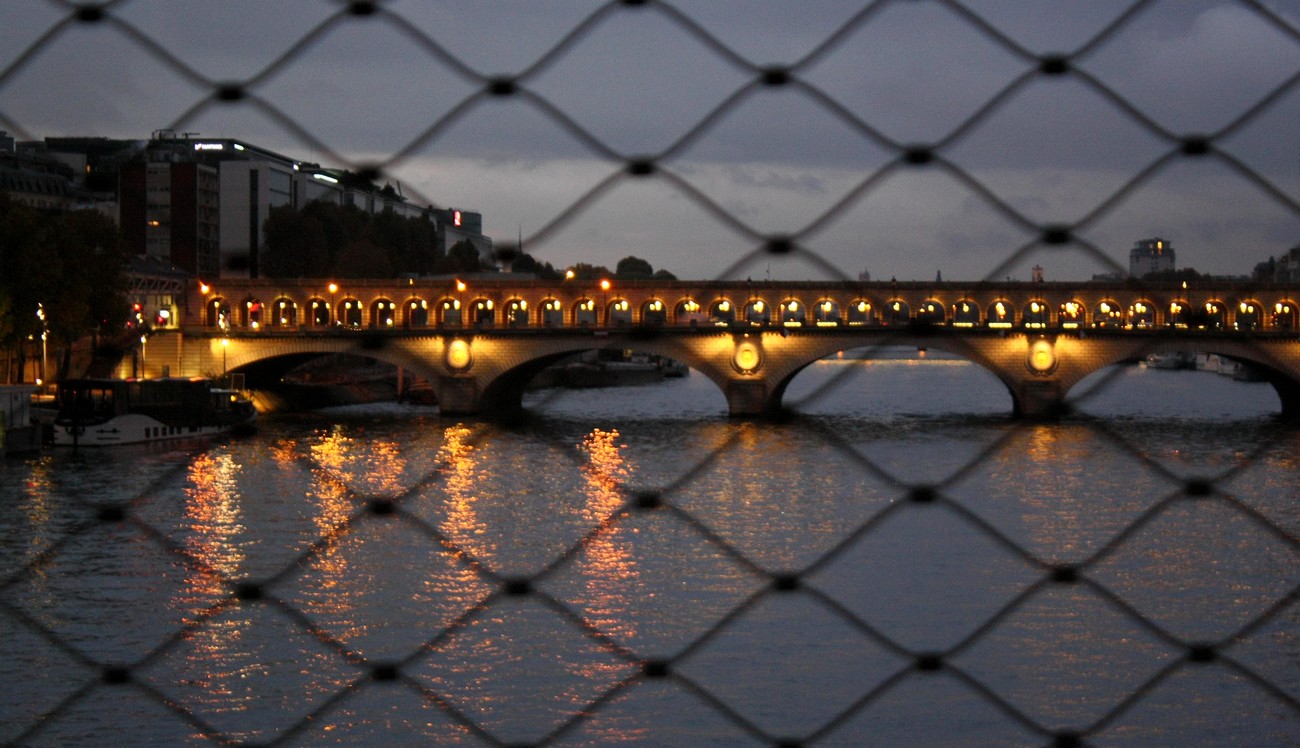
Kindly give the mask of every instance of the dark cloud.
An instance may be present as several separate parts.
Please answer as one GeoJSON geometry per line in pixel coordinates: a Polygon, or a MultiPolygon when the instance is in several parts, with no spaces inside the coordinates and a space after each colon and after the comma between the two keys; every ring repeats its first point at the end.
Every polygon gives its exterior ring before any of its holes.
{"type": "MultiPolygon", "coordinates": [[[[621,172],[621,154],[657,155],[692,134],[662,165],[758,234],[806,232],[807,243],[851,276],[866,268],[876,277],[982,277],[1036,233],[938,164],[893,171],[897,152],[864,132],[864,126],[899,144],[940,144],[937,154],[1033,223],[1074,223],[1118,195],[1113,206],[1079,227],[1080,235],[1122,262],[1134,239],[1157,234],[1175,241],[1182,263],[1221,272],[1246,272],[1253,263],[1295,244],[1300,232],[1291,202],[1300,199],[1300,150],[1292,134],[1300,111],[1300,90],[1286,84],[1300,69],[1294,3],[1267,2],[1282,24],[1244,4],[1213,0],[1147,3],[1101,44],[1091,42],[1130,8],[1128,0],[982,0],[892,3],[700,1],[634,7],[600,2],[496,3],[390,2],[365,19],[347,16],[341,2],[131,0],[106,9],[207,80],[251,82],[251,89],[326,147],[323,151],[251,102],[192,109],[210,94],[111,23],[58,25],[72,10],[54,3],[7,3],[0,12],[0,126],[28,136],[91,134],[141,138],[167,124],[209,135],[240,137],[306,160],[384,161],[414,145],[390,170],[410,195],[483,212],[487,231],[504,240],[541,230],[597,184],[621,172]],[[1142,170],[1175,147],[1079,75],[1035,79],[984,108],[1049,53],[1076,55],[1076,66],[1173,135],[1229,130],[1219,145],[1249,173],[1216,156],[1169,166],[1134,182],[1142,170]],[[518,76],[527,96],[479,100],[483,76],[518,76]],[[749,90],[758,67],[794,66],[795,85],[749,90]],[[288,48],[334,17],[293,59],[267,70],[288,48]],[[25,49],[53,29],[47,44],[16,66],[25,49]],[[1240,116],[1275,90],[1279,94],[1242,123],[1240,116]],[[734,95],[734,105],[707,120],[719,104],[734,95]]],[[[712,275],[755,247],[756,239],[700,207],[665,180],[621,182],[534,245],[557,265],[580,260],[609,263],[633,253],[684,275],[712,275]]],[[[1096,261],[1065,251],[1030,255],[1059,276],[1096,271],[1096,261]]],[[[798,262],[762,268],[764,274],[821,272],[798,262]]]]}

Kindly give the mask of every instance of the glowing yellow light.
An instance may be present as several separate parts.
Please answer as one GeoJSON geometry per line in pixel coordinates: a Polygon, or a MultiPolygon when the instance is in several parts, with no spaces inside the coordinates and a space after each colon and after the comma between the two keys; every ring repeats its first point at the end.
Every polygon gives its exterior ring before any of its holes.
{"type": "Polygon", "coordinates": [[[791,300],[793,301],[788,302],[787,308],[790,312],[794,313],[798,312],[799,308],[799,302],[791,300]]]}
{"type": "Polygon", "coordinates": [[[610,289],[611,285],[610,281],[606,279],[602,279],[600,283],[601,290],[607,291],[610,289]]]}
{"type": "Polygon", "coordinates": [[[467,285],[462,281],[458,279],[456,282],[456,288],[458,292],[463,292],[467,289],[467,285]]]}
{"type": "Polygon", "coordinates": [[[730,310],[730,305],[728,300],[724,300],[719,303],[717,307],[720,312],[725,313],[730,310]]]}
{"type": "Polygon", "coordinates": [[[998,317],[1004,317],[1006,314],[1006,309],[1004,304],[1000,301],[995,304],[995,312],[998,317]]]}
{"type": "Polygon", "coordinates": [[[199,285],[200,292],[205,295],[209,293],[210,289],[210,286],[204,282],[200,282],[199,285]]]}
{"type": "Polygon", "coordinates": [[[901,308],[901,306],[899,302],[895,301],[892,305],[892,310],[895,312],[899,312],[901,308]]]}
{"type": "Polygon", "coordinates": [[[1111,308],[1108,302],[1102,302],[1099,307],[1100,311],[1104,314],[1108,314],[1111,312],[1111,308]]]}
{"type": "Polygon", "coordinates": [[[860,301],[857,305],[857,310],[862,313],[864,313],[868,310],[869,306],[865,301],[860,301]]]}
{"type": "Polygon", "coordinates": [[[761,361],[761,356],[756,346],[752,342],[746,341],[738,344],[733,358],[733,362],[736,368],[741,371],[747,373],[751,372],[758,368],[761,361]]]}
{"type": "Polygon", "coordinates": [[[445,359],[448,367],[454,370],[463,370],[469,367],[472,360],[471,352],[468,342],[462,339],[455,339],[448,346],[445,359]]]}
{"type": "Polygon", "coordinates": [[[332,282],[328,284],[328,291],[332,294],[337,293],[339,286],[335,283],[332,282]]]}
{"type": "Polygon", "coordinates": [[[1055,367],[1056,361],[1052,345],[1048,340],[1038,340],[1031,344],[1028,365],[1034,372],[1042,374],[1049,372],[1055,367]]]}
{"type": "Polygon", "coordinates": [[[764,309],[764,303],[762,300],[758,300],[753,303],[753,308],[756,313],[763,313],[764,309]]]}
{"type": "Polygon", "coordinates": [[[572,280],[575,276],[575,271],[571,269],[568,269],[565,274],[565,280],[572,280]]]}
{"type": "Polygon", "coordinates": [[[1040,304],[1036,301],[1031,302],[1030,309],[1033,314],[1038,314],[1041,310],[1040,304]]]}

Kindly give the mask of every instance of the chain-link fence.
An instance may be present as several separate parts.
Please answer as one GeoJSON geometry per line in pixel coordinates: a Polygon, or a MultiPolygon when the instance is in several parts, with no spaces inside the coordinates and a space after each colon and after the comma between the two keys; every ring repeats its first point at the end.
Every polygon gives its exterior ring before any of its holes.
{"type": "MultiPolygon", "coordinates": [[[[409,697],[459,729],[459,739],[495,744],[511,742],[480,722],[464,699],[440,691],[419,674],[422,658],[486,613],[510,621],[520,600],[543,607],[615,663],[602,691],[586,696],[531,743],[565,743],[617,705],[634,685],[666,685],[702,704],[736,741],[786,745],[836,741],[837,730],[876,716],[911,679],[943,674],[1031,743],[1066,746],[1125,741],[1112,729],[1153,694],[1202,667],[1249,685],[1271,705],[1258,718],[1283,721],[1270,734],[1300,740],[1300,699],[1292,663],[1258,663],[1238,647],[1260,633],[1295,640],[1300,545],[1293,516],[1255,502],[1251,488],[1295,497],[1292,431],[1266,430],[1269,438],[1189,477],[1159,460],[1142,432],[1091,418],[1072,424],[1114,454],[1132,455],[1164,485],[1087,553],[1070,552],[1074,538],[1046,551],[1032,547],[961,499],[963,480],[989,481],[983,490],[996,493],[999,483],[981,471],[999,456],[1035,448],[1035,425],[1011,424],[996,439],[949,465],[940,478],[899,480],[887,461],[859,448],[837,427],[811,417],[800,424],[816,435],[817,449],[801,453],[893,485],[891,500],[869,512],[813,558],[781,570],[759,560],[706,513],[692,511],[692,494],[715,465],[757,448],[749,432],[735,429],[675,475],[647,487],[615,469],[590,472],[605,444],[598,432],[575,453],[572,435],[555,434],[549,448],[592,476],[606,500],[582,533],[539,566],[521,573],[505,573],[480,560],[472,542],[432,522],[415,506],[424,491],[482,477],[456,474],[456,450],[486,443],[491,430],[449,429],[438,444],[427,445],[426,470],[397,486],[375,487],[343,476],[365,462],[334,463],[322,452],[305,451],[285,458],[336,489],[339,510],[316,527],[315,540],[286,562],[251,581],[241,570],[217,568],[166,528],[170,520],[151,509],[160,495],[182,494],[220,466],[161,469],[138,494],[75,497],[88,512],[51,539],[6,551],[0,605],[8,629],[78,662],[87,675],[76,683],[40,684],[60,696],[33,715],[0,707],[6,742],[38,745],[52,725],[101,708],[103,693],[123,689],[156,702],[159,713],[182,724],[200,739],[221,743],[294,744],[330,741],[315,730],[338,712],[367,704],[382,713],[409,697]],[[1032,580],[947,649],[916,649],[813,580],[818,573],[844,563],[908,509],[937,506],[1034,571],[1032,580]],[[832,716],[801,735],[777,734],[690,669],[690,658],[717,645],[757,608],[790,600],[824,611],[897,660],[887,677],[852,687],[832,716]],[[649,516],[678,528],[751,577],[746,592],[672,654],[651,657],[629,645],[611,625],[555,589],[556,579],[590,558],[592,544],[649,516]],[[431,541],[482,589],[475,599],[402,656],[373,660],[308,614],[295,576],[368,527],[393,521],[431,541]],[[1019,615],[1061,589],[1083,589],[1103,602],[1102,609],[1173,652],[1160,667],[1107,696],[1099,717],[1068,727],[1025,711],[1014,696],[1025,684],[998,685],[959,656],[1010,631],[1028,635],[1019,615]],[[1171,514],[1209,503],[1235,532],[1266,537],[1282,560],[1265,604],[1234,624],[1230,634],[1199,639],[1176,633],[1130,600],[1128,582],[1103,573],[1109,557],[1162,531],[1171,514]],[[360,673],[334,694],[311,693],[285,711],[302,716],[276,732],[250,736],[160,687],[145,672],[243,608],[273,609],[293,635],[315,641],[323,654],[300,669],[346,666],[360,673]],[[109,554],[159,554],[177,567],[198,568],[210,584],[202,605],[139,660],[102,662],[21,600],[23,590],[61,574],[89,573],[59,564],[70,550],[90,538],[109,554]],[[1269,477],[1247,480],[1256,463],[1269,477]]],[[[453,54],[437,32],[381,2],[346,2],[292,40],[266,69],[239,81],[214,77],[125,18],[129,2],[54,4],[58,18],[0,70],[0,124],[21,136],[32,135],[4,101],[5,86],[43,62],[42,50],[73,30],[117,35],[148,65],[162,65],[200,92],[170,127],[179,131],[206,112],[226,106],[249,107],[298,142],[365,176],[383,178],[448,132],[468,112],[497,100],[522,100],[578,142],[591,156],[620,165],[521,241],[524,248],[539,246],[582,220],[585,209],[627,181],[656,180],[714,217],[748,246],[741,254],[716,259],[729,277],[767,258],[796,256],[839,279],[855,274],[813,251],[806,240],[879,190],[889,176],[911,169],[942,170],[1030,238],[1006,251],[983,277],[995,280],[1042,249],[1079,254],[1105,269],[1122,270],[1102,247],[1092,245],[1082,234],[1154,179],[1186,161],[1215,160],[1295,217],[1300,214],[1292,189],[1233,154],[1234,139],[1296,93],[1300,72],[1284,73],[1281,84],[1247,103],[1216,132],[1174,133],[1079,62],[1136,23],[1155,3],[1134,1],[1067,54],[1031,51],[967,3],[934,3],[963,27],[1022,63],[1022,69],[939,138],[896,140],[803,75],[900,2],[868,2],[789,64],[756,63],[670,3],[613,1],[590,10],[546,52],[511,74],[483,74],[453,54]],[[723,119],[761,91],[798,91],[886,156],[813,223],[764,232],[669,165],[723,119]],[[1073,221],[1040,222],[946,154],[977,135],[1007,101],[1042,79],[1070,79],[1105,101],[1161,149],[1073,221]],[[532,81],[619,13],[668,24],[738,71],[745,81],[659,151],[617,149],[532,88],[532,81]],[[260,90],[265,82],[327,37],[353,24],[371,24],[423,51],[429,67],[459,77],[472,91],[384,159],[357,160],[260,90]]],[[[1300,43],[1300,31],[1267,3],[1236,4],[1279,36],[1300,43]]],[[[679,743],[670,715],[638,736],[650,742],[679,743]]],[[[1074,399],[1076,407],[1106,391],[1120,375],[1111,375],[1074,399]]],[[[131,740],[131,736],[96,734],[92,727],[82,736],[88,745],[131,740]]],[[[1250,553],[1252,543],[1229,536],[1224,553],[1250,553]]],[[[260,708],[255,701],[229,707],[234,716],[260,708]]],[[[1109,468],[1109,456],[1092,464],[1100,482],[1109,468]]],[[[1234,744],[1234,733],[1204,739],[1234,744]]],[[[799,401],[814,404],[824,391],[799,401]]]]}

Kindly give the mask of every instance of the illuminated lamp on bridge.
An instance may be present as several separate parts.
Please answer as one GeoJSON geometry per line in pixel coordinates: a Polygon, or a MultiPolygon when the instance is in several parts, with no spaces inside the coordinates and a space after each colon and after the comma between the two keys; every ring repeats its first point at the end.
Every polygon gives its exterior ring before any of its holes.
{"type": "Polygon", "coordinates": [[[1059,313],[1059,317],[1060,327],[1064,329],[1076,329],[1082,326],[1083,322],[1083,305],[1077,301],[1071,300],[1062,304],[1059,313]]]}
{"type": "Polygon", "coordinates": [[[1155,326],[1154,307],[1145,301],[1139,300],[1130,306],[1127,327],[1132,328],[1150,328],[1155,326]]]}
{"type": "Polygon", "coordinates": [[[761,365],[761,354],[756,344],[747,337],[736,346],[731,363],[736,370],[744,374],[750,374],[756,371],[761,365]]]}
{"type": "Polygon", "coordinates": [[[506,309],[506,323],[507,327],[515,328],[527,326],[529,321],[527,301],[522,299],[513,299],[507,302],[506,309]]]}
{"type": "Polygon", "coordinates": [[[1002,329],[1011,328],[1014,323],[1013,315],[1011,307],[1007,302],[999,300],[995,302],[990,306],[988,314],[988,327],[1002,329]]]}
{"type": "Polygon", "coordinates": [[[1093,324],[1094,327],[1103,328],[1113,328],[1122,326],[1122,309],[1116,302],[1109,300],[1103,300],[1098,304],[1093,324]]]}
{"type": "Polygon", "coordinates": [[[1022,313],[1022,317],[1024,326],[1029,329],[1044,329],[1048,327],[1049,321],[1048,305],[1044,302],[1040,300],[1032,300],[1026,306],[1022,313]]]}
{"type": "Polygon", "coordinates": [[[781,324],[786,327],[799,327],[803,325],[804,319],[804,313],[798,300],[793,299],[789,299],[781,303],[780,312],[781,324]]]}
{"type": "Polygon", "coordinates": [[[321,299],[312,299],[309,304],[310,312],[310,316],[309,320],[312,326],[319,327],[324,327],[330,324],[331,315],[329,302],[321,299]]]}
{"type": "Polygon", "coordinates": [[[461,303],[459,299],[445,299],[441,304],[439,324],[446,325],[459,326],[463,325],[462,308],[461,303]]]}
{"type": "Polygon", "coordinates": [[[838,326],[840,321],[838,304],[829,299],[824,299],[814,306],[814,320],[817,327],[831,327],[838,326]]]}
{"type": "Polygon", "coordinates": [[[744,314],[745,321],[751,325],[758,326],[766,325],[769,322],[767,304],[761,299],[753,299],[747,303],[744,314]]]}
{"type": "Polygon", "coordinates": [[[254,330],[258,330],[261,326],[263,306],[259,300],[249,298],[245,302],[245,306],[244,313],[246,326],[254,330]]]}
{"type": "Polygon", "coordinates": [[[384,327],[391,328],[395,326],[395,306],[394,302],[384,299],[379,299],[372,304],[371,313],[371,327],[378,328],[384,327]]]}
{"type": "Polygon", "coordinates": [[[461,373],[467,371],[471,366],[473,362],[472,352],[468,341],[461,338],[455,338],[448,344],[444,357],[444,362],[448,369],[455,373],[461,373]]]}
{"type": "Polygon", "coordinates": [[[1272,323],[1275,328],[1290,330],[1294,329],[1296,320],[1295,307],[1291,302],[1283,301],[1274,304],[1272,323]]]}
{"type": "Polygon", "coordinates": [[[608,326],[629,326],[632,322],[632,318],[629,302],[625,299],[619,299],[610,303],[607,312],[608,326]]]}
{"type": "Polygon", "coordinates": [[[561,327],[564,323],[564,317],[561,302],[556,299],[548,299],[542,302],[541,309],[541,322],[543,326],[550,327],[561,327]]]}
{"type": "Polygon", "coordinates": [[[428,324],[428,304],[426,300],[413,298],[408,303],[406,325],[409,327],[426,327],[428,324]]]}
{"type": "Polygon", "coordinates": [[[297,303],[287,298],[281,298],[274,301],[273,311],[276,324],[281,327],[289,327],[297,324],[297,303]]]}
{"type": "Polygon", "coordinates": [[[360,328],[362,325],[362,309],[360,301],[356,299],[349,298],[344,301],[342,307],[342,322],[345,326],[353,328],[360,328]]]}
{"type": "Polygon", "coordinates": [[[1238,313],[1234,324],[1234,328],[1240,330],[1250,330],[1259,327],[1261,322],[1261,310],[1259,305],[1252,301],[1240,301],[1238,308],[1238,313]]]}
{"type": "Polygon", "coordinates": [[[480,327],[492,327],[495,323],[495,307],[494,302],[490,299],[479,299],[474,302],[473,309],[473,325],[480,327]]]}
{"type": "Polygon", "coordinates": [[[886,304],[882,321],[886,325],[905,325],[909,322],[911,317],[910,306],[905,302],[898,299],[894,299],[886,304]]]}
{"type": "Polygon", "coordinates": [[[956,327],[968,328],[978,326],[980,322],[980,314],[979,309],[976,303],[968,299],[963,299],[954,305],[953,312],[953,326],[956,327]]]}
{"type": "Polygon", "coordinates": [[[662,326],[666,324],[667,320],[667,314],[666,307],[662,301],[658,299],[652,299],[644,304],[641,314],[642,324],[649,326],[662,326]]]}
{"type": "Polygon", "coordinates": [[[923,302],[918,309],[917,316],[917,321],[924,324],[935,325],[942,325],[946,322],[946,318],[943,305],[935,300],[931,299],[923,302]]]}
{"type": "Polygon", "coordinates": [[[694,326],[704,321],[700,305],[693,299],[688,297],[677,304],[675,312],[675,318],[676,324],[688,324],[694,326]]]}
{"type": "Polygon", "coordinates": [[[597,314],[595,310],[595,304],[593,299],[582,299],[575,304],[574,315],[575,324],[579,326],[596,326],[598,323],[597,314]]]}
{"type": "Polygon", "coordinates": [[[1169,325],[1174,327],[1185,328],[1188,326],[1187,313],[1186,305],[1180,301],[1174,301],[1170,303],[1169,320],[1169,325]]]}
{"type": "Polygon", "coordinates": [[[1037,338],[1030,342],[1026,364],[1031,373],[1042,376],[1046,376],[1056,369],[1057,363],[1053,342],[1046,338],[1037,338]]]}
{"type": "Polygon", "coordinates": [[[730,301],[724,298],[717,301],[712,305],[710,312],[710,322],[715,325],[722,326],[726,326],[735,322],[735,311],[730,301]]]}
{"type": "Polygon", "coordinates": [[[864,299],[860,299],[855,301],[849,306],[847,318],[848,325],[853,326],[864,326],[870,324],[872,307],[869,301],[864,299]]]}
{"type": "Polygon", "coordinates": [[[1204,304],[1205,318],[1205,327],[1209,329],[1223,329],[1225,325],[1226,310],[1224,305],[1217,301],[1208,301],[1204,304]]]}

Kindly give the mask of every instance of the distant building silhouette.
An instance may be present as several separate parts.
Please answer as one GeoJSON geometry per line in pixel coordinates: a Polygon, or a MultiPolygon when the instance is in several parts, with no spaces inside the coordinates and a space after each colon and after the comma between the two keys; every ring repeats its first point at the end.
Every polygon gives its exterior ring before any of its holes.
{"type": "Polygon", "coordinates": [[[1137,241],[1130,251],[1129,266],[1129,273],[1131,277],[1140,278],[1151,273],[1171,271],[1175,270],[1175,252],[1170,242],[1157,237],[1137,241]]]}

